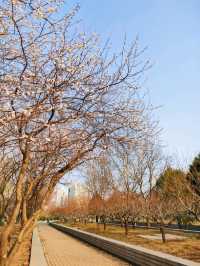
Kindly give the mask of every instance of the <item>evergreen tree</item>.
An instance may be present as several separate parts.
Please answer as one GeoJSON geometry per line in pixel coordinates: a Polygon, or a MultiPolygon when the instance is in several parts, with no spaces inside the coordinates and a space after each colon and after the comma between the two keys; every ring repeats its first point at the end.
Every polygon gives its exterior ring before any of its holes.
{"type": "Polygon", "coordinates": [[[162,191],[162,193],[164,193],[166,197],[177,197],[177,194],[182,194],[186,193],[186,186],[185,188],[186,180],[186,176],[184,172],[180,169],[178,169],[169,167],[161,174],[156,183],[156,188],[158,191],[162,191]]]}
{"type": "Polygon", "coordinates": [[[187,176],[187,178],[191,184],[192,187],[195,192],[199,197],[200,195],[200,152],[194,159],[192,163],[189,168],[189,172],[187,176]]]}

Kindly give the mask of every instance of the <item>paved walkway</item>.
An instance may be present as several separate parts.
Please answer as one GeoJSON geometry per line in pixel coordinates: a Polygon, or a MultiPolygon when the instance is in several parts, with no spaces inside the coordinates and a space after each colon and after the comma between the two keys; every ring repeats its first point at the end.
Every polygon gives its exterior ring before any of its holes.
{"type": "Polygon", "coordinates": [[[86,244],[59,231],[45,224],[39,224],[39,235],[42,242],[46,258],[49,266],[127,266],[130,265],[106,253],[86,244]]]}

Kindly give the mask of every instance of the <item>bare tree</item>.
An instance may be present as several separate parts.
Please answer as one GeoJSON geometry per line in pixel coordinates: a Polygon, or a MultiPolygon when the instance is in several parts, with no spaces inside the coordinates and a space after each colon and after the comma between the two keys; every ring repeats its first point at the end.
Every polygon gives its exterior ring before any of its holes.
{"type": "Polygon", "coordinates": [[[103,220],[104,228],[105,231],[106,227],[106,219],[107,215],[106,206],[106,200],[112,190],[113,186],[113,179],[111,167],[109,159],[105,154],[104,154],[99,157],[99,158],[89,162],[87,165],[87,169],[86,186],[88,191],[91,196],[90,206],[93,211],[93,215],[95,212],[96,216],[96,220],[98,223],[98,218],[99,216],[102,222],[103,220]]]}
{"type": "Polygon", "coordinates": [[[117,179],[118,196],[120,200],[118,202],[118,215],[122,221],[120,222],[124,224],[125,230],[125,234],[128,235],[128,223],[131,218],[133,213],[135,214],[136,214],[136,212],[134,213],[134,207],[135,207],[133,202],[137,192],[137,189],[138,185],[135,179],[134,173],[132,167],[132,159],[131,157],[132,153],[132,149],[136,147],[125,147],[122,145],[116,145],[115,147],[115,151],[112,157],[113,161],[113,167],[115,170],[116,179],[117,179]]]}
{"type": "Polygon", "coordinates": [[[158,191],[154,190],[152,191],[151,200],[151,218],[160,225],[160,231],[162,238],[163,243],[167,242],[166,241],[165,225],[166,221],[170,219],[176,213],[179,208],[176,201],[175,201],[171,198],[165,196],[167,195],[161,192],[163,191],[158,191]]]}
{"type": "Polygon", "coordinates": [[[151,215],[152,193],[157,180],[165,165],[165,160],[161,150],[160,144],[157,142],[158,136],[156,133],[155,136],[145,138],[139,146],[134,152],[133,157],[133,162],[132,166],[136,182],[138,185],[138,190],[143,200],[143,210],[142,214],[146,221],[149,228],[150,224],[151,215]]]}

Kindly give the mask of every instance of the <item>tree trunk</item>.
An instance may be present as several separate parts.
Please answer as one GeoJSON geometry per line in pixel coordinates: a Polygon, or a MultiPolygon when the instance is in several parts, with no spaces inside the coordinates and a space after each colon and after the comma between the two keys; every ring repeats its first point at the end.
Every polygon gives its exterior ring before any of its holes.
{"type": "Polygon", "coordinates": [[[123,227],[123,220],[121,218],[121,227],[123,227]]]}
{"type": "Polygon", "coordinates": [[[135,229],[136,225],[135,219],[132,219],[132,228],[135,229]]]}
{"type": "Polygon", "coordinates": [[[177,218],[177,222],[179,229],[182,229],[182,221],[180,216],[177,216],[176,220],[177,218]]]}
{"type": "Polygon", "coordinates": [[[149,229],[150,227],[150,220],[148,216],[146,219],[147,228],[149,229]]]}
{"type": "Polygon", "coordinates": [[[96,225],[98,231],[99,229],[99,216],[97,214],[95,218],[96,220],[96,225]]]}
{"type": "Polygon", "coordinates": [[[23,201],[22,212],[22,225],[25,225],[27,221],[27,207],[26,200],[23,201]]]}
{"type": "Polygon", "coordinates": [[[24,239],[25,239],[28,234],[32,232],[35,225],[35,223],[37,219],[40,214],[41,210],[38,210],[38,211],[34,213],[32,217],[28,220],[27,221],[24,225],[19,234],[14,245],[11,250],[8,257],[7,258],[5,266],[13,265],[11,264],[15,262],[16,255],[17,256],[24,239]]]}
{"type": "Polygon", "coordinates": [[[104,219],[104,232],[106,229],[106,221],[104,219]]]}
{"type": "Polygon", "coordinates": [[[31,219],[30,221],[27,221],[26,225],[24,227],[21,231],[17,239],[15,244],[10,253],[7,260],[7,265],[12,265],[12,263],[15,263],[15,260],[18,255],[18,252],[20,252],[21,244],[22,246],[23,242],[26,238],[28,234],[32,233],[35,223],[36,222],[31,219]]]}
{"type": "Polygon", "coordinates": [[[125,230],[125,234],[127,237],[128,233],[128,223],[126,219],[124,224],[125,230]]]}
{"type": "Polygon", "coordinates": [[[20,205],[19,202],[18,202],[13,212],[12,216],[10,220],[3,230],[3,231],[1,235],[0,244],[0,266],[6,266],[7,264],[7,258],[9,251],[9,246],[10,236],[13,231],[14,231],[16,218],[19,213],[20,209],[20,205]]]}
{"type": "Polygon", "coordinates": [[[162,234],[162,240],[164,244],[166,242],[165,229],[164,225],[162,224],[160,228],[161,236],[162,234]]]}
{"type": "Polygon", "coordinates": [[[2,231],[1,237],[0,252],[1,250],[0,259],[0,266],[6,266],[7,262],[8,244],[9,246],[9,234],[10,230],[11,229],[7,228],[6,229],[3,233],[2,231]]]}
{"type": "Polygon", "coordinates": [[[18,181],[16,187],[16,201],[15,206],[12,212],[12,214],[7,225],[5,227],[1,235],[0,244],[1,249],[0,250],[0,266],[6,266],[7,264],[7,259],[9,251],[9,240],[11,232],[14,230],[16,220],[19,214],[22,201],[22,192],[23,180],[26,170],[28,166],[28,160],[26,156],[25,157],[18,177],[18,181]]]}
{"type": "Polygon", "coordinates": [[[3,220],[5,207],[5,201],[3,193],[1,194],[0,195],[1,198],[0,203],[0,219],[3,220]]]}

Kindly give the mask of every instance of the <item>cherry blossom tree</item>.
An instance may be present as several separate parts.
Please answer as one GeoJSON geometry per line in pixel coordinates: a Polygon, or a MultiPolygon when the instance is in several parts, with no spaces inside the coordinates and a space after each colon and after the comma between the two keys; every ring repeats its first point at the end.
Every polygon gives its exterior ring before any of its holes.
{"type": "MultiPolygon", "coordinates": [[[[13,189],[11,195],[12,200],[3,215],[7,218],[1,237],[1,266],[10,265],[16,254],[26,234],[33,226],[44,204],[63,175],[100,153],[114,143],[130,143],[141,137],[148,128],[147,117],[148,111],[145,106],[143,99],[139,97],[140,87],[137,80],[149,66],[148,61],[141,65],[140,52],[137,39],[129,49],[125,43],[120,53],[112,55],[107,46],[98,44],[96,35],[90,36],[78,30],[74,17],[78,10],[78,6],[65,14],[62,1],[32,0],[3,0],[0,4],[0,144],[1,151],[6,161],[10,161],[11,177],[13,189]],[[9,239],[17,221],[22,226],[13,247],[9,239]]],[[[5,178],[1,173],[1,181],[5,178]]]]}

